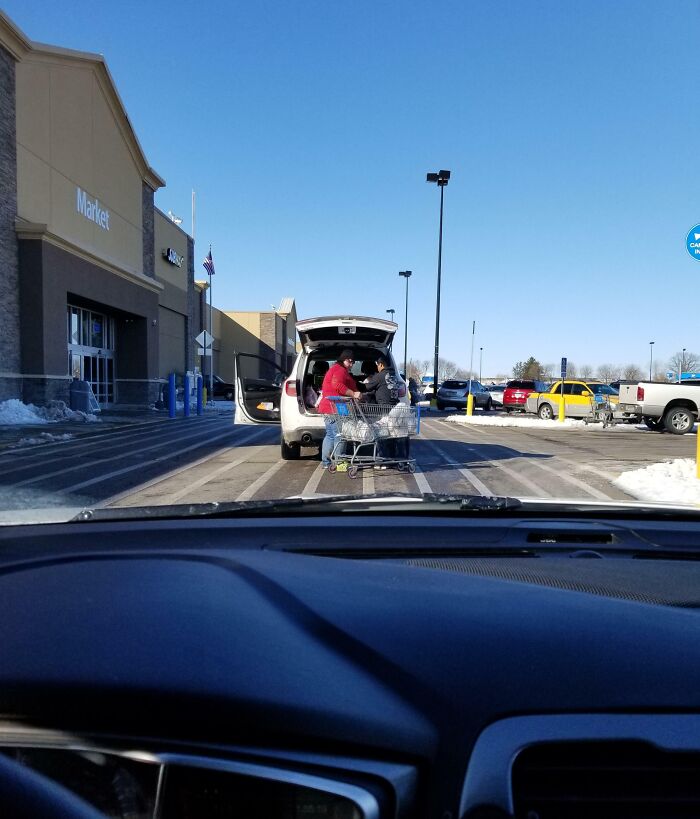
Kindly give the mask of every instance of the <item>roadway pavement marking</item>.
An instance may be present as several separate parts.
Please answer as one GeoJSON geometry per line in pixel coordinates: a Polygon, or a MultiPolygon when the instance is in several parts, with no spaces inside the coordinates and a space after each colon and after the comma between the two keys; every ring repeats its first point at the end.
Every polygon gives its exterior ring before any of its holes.
{"type": "MultiPolygon", "coordinates": [[[[580,489],[596,499],[609,501],[615,499],[609,495],[586,483],[573,476],[552,467],[537,460],[533,459],[531,465],[555,475],[559,478],[580,489]]],[[[601,470],[599,470],[586,464],[578,464],[577,462],[562,458],[556,454],[552,454],[552,460],[590,472],[612,483],[614,476],[601,470]]],[[[465,433],[464,425],[453,425],[460,427],[459,432],[465,433]]],[[[492,445],[507,450],[502,444],[493,443],[492,445]]],[[[470,431],[474,428],[470,426],[470,431]]]]}
{"type": "MultiPolygon", "coordinates": [[[[538,468],[555,475],[558,479],[563,480],[585,492],[592,497],[601,500],[611,501],[614,499],[611,496],[576,478],[539,461],[533,458],[532,464],[538,468]]],[[[557,457],[553,455],[553,460],[557,457]]]]}
{"type": "MultiPolygon", "coordinates": [[[[483,455],[475,448],[461,444],[471,453],[480,460],[507,474],[514,480],[524,486],[537,497],[548,498],[553,496],[548,492],[537,483],[524,475],[521,474],[497,460],[491,459],[483,455]]],[[[454,440],[443,435],[441,431],[434,430],[429,427],[434,434],[439,435],[440,440],[454,440]]],[[[450,456],[447,456],[448,461],[450,456]]]]}
{"type": "Polygon", "coordinates": [[[237,502],[247,501],[253,498],[254,494],[266,484],[287,462],[281,459],[276,462],[243,491],[236,499],[237,502]]]}
{"type": "Polygon", "coordinates": [[[415,480],[419,490],[423,494],[433,494],[433,490],[432,490],[426,477],[423,473],[420,467],[416,463],[416,468],[413,476],[415,480]]]}
{"type": "Polygon", "coordinates": [[[375,494],[375,485],[374,481],[373,466],[368,469],[362,469],[362,491],[363,495],[371,495],[375,494]]]}
{"type": "MultiPolygon", "coordinates": [[[[231,451],[231,446],[227,445],[201,458],[170,471],[163,475],[141,484],[137,487],[126,490],[103,501],[96,505],[96,508],[113,505],[137,492],[141,492],[159,484],[167,481],[191,469],[193,469],[221,455],[231,451]]],[[[265,437],[260,434],[262,429],[254,429],[249,435],[242,437],[235,442],[235,446],[242,446],[257,437],[265,437]]]]}
{"type": "MultiPolygon", "coordinates": [[[[136,470],[143,470],[149,466],[157,464],[201,447],[203,443],[210,443],[232,435],[235,430],[229,429],[228,431],[217,436],[209,437],[204,442],[200,441],[187,447],[179,448],[175,452],[171,452],[144,462],[140,462],[109,473],[100,475],[93,478],[71,486],[60,488],[64,492],[73,492],[84,488],[136,470]]],[[[74,470],[70,468],[21,483],[28,483],[74,470]]],[[[140,450],[144,453],[150,449],[162,448],[161,444],[140,450]]],[[[105,460],[114,460],[118,457],[123,458],[127,455],[120,455],[105,460]]],[[[84,464],[78,467],[84,469],[84,464]]],[[[230,443],[235,445],[235,441],[230,443]]]]}
{"type": "MultiPolygon", "coordinates": [[[[95,441],[93,447],[99,450],[100,457],[96,463],[103,464],[128,457],[134,451],[124,450],[126,436],[112,445],[105,446],[105,440],[95,441]],[[107,457],[101,457],[105,453],[116,449],[121,449],[120,453],[107,457]]],[[[15,482],[14,486],[21,486],[34,483],[71,472],[85,469],[85,464],[81,462],[50,472],[43,472],[30,478],[15,482]]],[[[183,427],[176,429],[171,428],[156,440],[159,442],[148,447],[138,449],[139,454],[166,446],[175,441],[191,439],[193,435],[182,435],[183,427]]],[[[208,424],[204,427],[197,424],[196,431],[201,438],[209,433],[205,430],[212,425],[208,424]]],[[[55,459],[55,463],[68,458],[74,454],[74,450],[64,452],[62,457],[55,459]]],[[[18,469],[25,470],[34,465],[24,465],[18,469]]],[[[4,470],[5,474],[18,470],[4,470]]],[[[195,428],[187,429],[187,432],[194,432],[195,428]]]]}
{"type": "MultiPolygon", "coordinates": [[[[457,466],[457,469],[478,492],[483,496],[492,496],[495,494],[468,469],[463,466],[457,466]]],[[[439,455],[444,461],[448,462],[452,459],[430,439],[423,439],[425,443],[439,455]]]]}
{"type": "Polygon", "coordinates": [[[316,495],[318,487],[323,476],[327,470],[323,469],[323,466],[320,462],[314,470],[310,478],[300,494],[302,498],[312,497],[316,495]]]}

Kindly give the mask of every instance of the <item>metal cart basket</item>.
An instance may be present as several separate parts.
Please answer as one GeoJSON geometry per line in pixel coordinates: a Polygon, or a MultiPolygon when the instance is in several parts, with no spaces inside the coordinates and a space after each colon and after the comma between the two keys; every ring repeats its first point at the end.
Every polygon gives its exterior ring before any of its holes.
{"type": "Polygon", "coordinates": [[[379,466],[396,466],[399,471],[415,472],[415,460],[408,456],[408,439],[420,433],[420,408],[402,404],[390,405],[365,403],[350,398],[328,397],[335,411],[327,416],[335,421],[337,428],[337,439],[332,453],[330,471],[347,471],[350,478],[357,477],[359,470],[379,466]],[[395,455],[393,447],[399,439],[406,439],[406,452],[400,456],[395,455]]]}
{"type": "Polygon", "coordinates": [[[596,394],[591,397],[591,409],[589,415],[583,419],[585,424],[592,423],[602,423],[603,429],[616,423],[614,416],[616,405],[611,404],[609,396],[602,394],[596,394]]]}

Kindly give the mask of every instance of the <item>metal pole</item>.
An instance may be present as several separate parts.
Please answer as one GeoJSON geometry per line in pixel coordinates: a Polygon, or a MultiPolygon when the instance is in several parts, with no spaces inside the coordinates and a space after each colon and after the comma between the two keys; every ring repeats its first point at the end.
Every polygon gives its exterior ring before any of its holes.
{"type": "Polygon", "coordinates": [[[212,287],[212,274],[209,272],[209,283],[210,305],[210,322],[209,320],[211,338],[210,339],[210,390],[209,399],[212,403],[214,402],[213,389],[213,310],[212,287]]]}
{"type": "Polygon", "coordinates": [[[440,302],[441,270],[442,244],[443,220],[444,185],[440,185],[440,193],[441,191],[440,204],[439,237],[438,272],[437,277],[436,323],[435,334],[434,374],[434,383],[433,402],[437,402],[438,378],[439,340],[440,302]]]}
{"type": "Polygon", "coordinates": [[[483,351],[483,347],[480,347],[480,354],[479,375],[479,382],[481,382],[482,378],[482,363],[483,351]]]}
{"type": "Polygon", "coordinates": [[[408,287],[409,277],[407,274],[406,279],[406,286],[405,309],[405,325],[404,329],[405,331],[404,354],[404,374],[408,382],[407,365],[407,331],[408,309],[408,287]]]}
{"type": "Polygon", "coordinates": [[[653,361],[653,349],[654,341],[650,342],[650,359],[649,376],[649,380],[652,381],[653,361]]]}

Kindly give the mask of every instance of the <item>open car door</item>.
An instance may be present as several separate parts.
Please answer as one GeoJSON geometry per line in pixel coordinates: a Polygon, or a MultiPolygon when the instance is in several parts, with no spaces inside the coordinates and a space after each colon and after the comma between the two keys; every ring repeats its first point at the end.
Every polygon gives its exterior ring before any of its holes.
{"type": "Polygon", "coordinates": [[[236,404],[234,424],[280,424],[280,403],[282,386],[287,376],[284,370],[275,363],[261,357],[244,353],[236,353],[234,361],[236,392],[236,404]]]}

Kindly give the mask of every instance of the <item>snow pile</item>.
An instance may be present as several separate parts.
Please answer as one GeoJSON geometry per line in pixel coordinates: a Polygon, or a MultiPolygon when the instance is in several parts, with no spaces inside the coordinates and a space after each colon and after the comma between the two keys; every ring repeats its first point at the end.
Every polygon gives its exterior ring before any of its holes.
{"type": "Polygon", "coordinates": [[[70,421],[83,423],[100,421],[96,415],[70,409],[64,401],[56,400],[52,400],[46,406],[36,409],[39,413],[44,415],[49,422],[70,421]]]}
{"type": "Polygon", "coordinates": [[[38,436],[21,438],[18,442],[12,444],[10,448],[16,448],[63,441],[74,439],[74,435],[71,433],[60,434],[58,435],[45,432],[41,432],[38,436]]]}
{"type": "Polygon", "coordinates": [[[18,399],[10,399],[0,403],[0,425],[38,425],[63,421],[84,422],[95,422],[99,420],[95,415],[72,410],[62,401],[50,401],[46,407],[38,407],[32,404],[25,405],[18,399]]]}
{"type": "Polygon", "coordinates": [[[652,464],[646,467],[623,473],[613,482],[617,487],[639,499],[651,502],[700,505],[700,480],[696,476],[696,462],[692,459],[676,459],[671,461],[652,464]]]}
{"type": "Polygon", "coordinates": [[[0,403],[0,425],[30,425],[35,424],[39,425],[48,423],[47,419],[39,414],[39,409],[33,405],[26,405],[17,399],[10,399],[0,403]]]}
{"type": "Polygon", "coordinates": [[[546,429],[555,429],[577,427],[586,427],[585,421],[568,418],[561,422],[554,420],[544,420],[537,418],[506,416],[476,415],[469,416],[465,415],[449,415],[445,420],[455,424],[501,427],[520,427],[546,429]]]}

